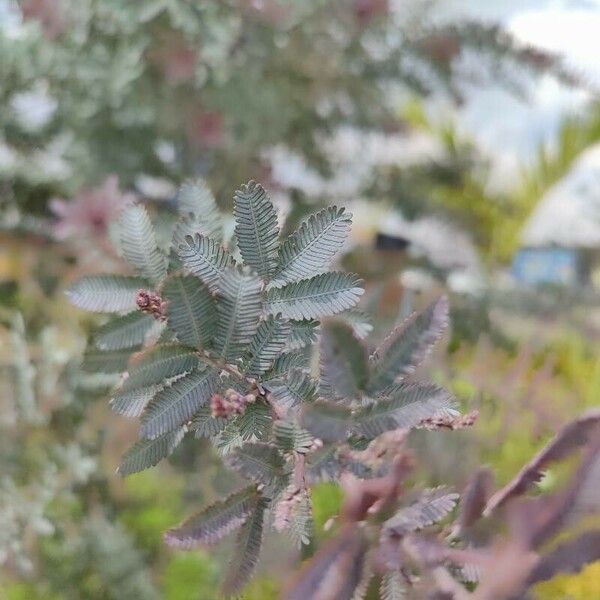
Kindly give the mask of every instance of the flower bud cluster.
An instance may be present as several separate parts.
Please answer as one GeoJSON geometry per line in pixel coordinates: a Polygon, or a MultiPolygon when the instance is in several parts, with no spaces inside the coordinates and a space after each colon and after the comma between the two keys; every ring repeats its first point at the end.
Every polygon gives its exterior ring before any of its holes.
{"type": "Polygon", "coordinates": [[[255,394],[249,393],[244,395],[229,387],[223,394],[213,394],[210,401],[211,413],[214,418],[228,418],[235,415],[239,415],[243,414],[248,404],[255,402],[256,398],[255,394]]]}
{"type": "Polygon", "coordinates": [[[157,294],[148,290],[141,289],[137,291],[136,300],[136,304],[141,311],[152,315],[156,319],[162,321],[166,320],[166,302],[157,294]]]}

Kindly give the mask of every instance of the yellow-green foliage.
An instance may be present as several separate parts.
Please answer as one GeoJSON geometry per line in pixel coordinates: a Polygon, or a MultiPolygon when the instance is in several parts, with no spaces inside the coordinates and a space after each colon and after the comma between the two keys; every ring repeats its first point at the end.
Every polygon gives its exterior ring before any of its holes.
{"type": "Polygon", "coordinates": [[[157,552],[162,548],[164,531],[178,523],[184,516],[184,508],[181,501],[182,477],[162,469],[152,469],[130,476],[124,480],[124,484],[130,505],[122,510],[119,517],[124,526],[133,534],[141,547],[152,552],[157,552]]]}
{"type": "Polygon", "coordinates": [[[315,534],[318,538],[323,536],[323,527],[330,518],[339,514],[343,499],[343,493],[339,485],[332,483],[320,483],[311,488],[311,495],[313,506],[313,515],[315,530],[315,534]]]}
{"type": "Polygon", "coordinates": [[[580,574],[574,575],[560,575],[547,582],[542,583],[537,585],[535,589],[535,598],[538,600],[589,600],[600,598],[600,560],[587,566],[580,574]]]}
{"type": "Polygon", "coordinates": [[[218,588],[218,568],[215,562],[206,551],[198,551],[185,553],[181,552],[174,554],[165,569],[162,585],[165,600],[197,600],[201,598],[211,599],[218,588]]]}

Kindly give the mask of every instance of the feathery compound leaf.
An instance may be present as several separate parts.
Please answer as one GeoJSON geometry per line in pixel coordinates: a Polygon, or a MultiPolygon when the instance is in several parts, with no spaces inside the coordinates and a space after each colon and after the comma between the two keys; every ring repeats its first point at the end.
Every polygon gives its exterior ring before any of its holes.
{"type": "Polygon", "coordinates": [[[178,430],[164,434],[152,440],[138,440],[125,454],[118,469],[119,473],[124,476],[133,473],[139,472],[154,466],[164,458],[170,455],[182,440],[185,434],[185,428],[180,428],[178,430]]]}
{"type": "Polygon", "coordinates": [[[441,416],[450,413],[454,413],[454,399],[448,391],[434,384],[426,384],[403,382],[391,389],[389,397],[357,410],[354,414],[354,431],[368,438],[373,438],[387,431],[399,428],[408,429],[416,426],[425,418],[441,416]]]}
{"type": "Polygon", "coordinates": [[[265,498],[259,498],[246,522],[240,530],[237,536],[233,553],[227,571],[223,585],[223,593],[228,596],[237,595],[250,578],[257,564],[262,546],[265,515],[268,502],[265,498]]]}
{"type": "Polygon", "coordinates": [[[225,427],[215,440],[215,446],[218,452],[221,456],[225,456],[247,441],[266,441],[270,435],[272,427],[272,418],[270,408],[265,404],[261,402],[255,402],[247,406],[243,414],[228,421],[225,427]]]}
{"type": "Polygon", "coordinates": [[[290,327],[289,323],[269,316],[266,320],[261,321],[248,349],[248,357],[245,369],[249,375],[256,377],[264,373],[271,367],[273,363],[281,354],[284,348],[290,332],[290,327]]]}
{"type": "Polygon", "coordinates": [[[219,501],[186,520],[180,527],[166,531],[165,540],[168,545],[184,549],[190,549],[197,546],[208,547],[218,542],[226,535],[241,526],[252,513],[258,502],[258,497],[255,486],[250,486],[230,496],[223,501],[219,501]]]}
{"type": "Polygon", "coordinates": [[[457,493],[448,492],[446,487],[437,487],[439,488],[429,489],[424,491],[418,500],[409,506],[401,509],[392,517],[385,522],[384,526],[386,530],[402,535],[437,523],[445,518],[456,506],[459,496],[457,493]]]}
{"type": "Polygon", "coordinates": [[[219,379],[217,373],[209,368],[202,371],[194,371],[178,380],[173,385],[158,392],[146,409],[142,417],[141,436],[145,438],[154,438],[159,435],[177,428],[187,422],[201,406],[207,403],[211,395],[216,389],[219,379]]]}
{"type": "MultiPolygon", "coordinates": [[[[295,352],[283,353],[274,361],[272,366],[263,376],[262,381],[271,383],[292,371],[296,370],[300,370],[306,366],[306,360],[302,353],[295,352]]],[[[280,383],[277,380],[274,384],[280,383]]]]}
{"type": "Polygon", "coordinates": [[[166,274],[166,258],[158,248],[153,227],[145,207],[139,204],[127,206],[123,211],[120,220],[120,237],[123,256],[130,265],[143,276],[155,283],[160,282],[166,274]]]}
{"type": "Polygon", "coordinates": [[[405,593],[405,586],[406,582],[399,572],[387,572],[382,577],[379,590],[381,600],[404,600],[406,596],[405,593]]]}
{"type": "Polygon", "coordinates": [[[131,356],[133,349],[125,349],[119,350],[103,351],[92,348],[88,348],[83,356],[82,368],[85,372],[92,373],[98,372],[103,373],[122,373],[127,370],[128,361],[131,356]]]}
{"type": "Polygon", "coordinates": [[[168,325],[176,334],[179,341],[189,346],[197,348],[206,348],[210,343],[216,322],[216,309],[215,302],[209,290],[196,276],[174,276],[165,283],[162,292],[163,299],[167,301],[167,313],[168,325]]]}
{"type": "Polygon", "coordinates": [[[137,364],[129,370],[129,376],[123,384],[121,391],[126,392],[154,385],[162,384],[164,380],[181,375],[190,371],[198,366],[198,358],[194,351],[179,345],[170,344],[156,346],[145,353],[137,364]]]}
{"type": "Polygon", "coordinates": [[[125,313],[137,310],[136,297],[139,290],[149,287],[147,281],[141,278],[116,275],[92,275],[82,277],[72,284],[66,293],[72,304],[82,309],[95,312],[114,313],[125,313]]]}
{"type": "Polygon", "coordinates": [[[286,345],[286,351],[291,351],[298,350],[314,343],[317,338],[317,333],[319,326],[319,322],[315,320],[302,320],[298,321],[290,321],[291,332],[286,345]]]}
{"type": "Polygon", "coordinates": [[[211,191],[204,180],[199,179],[184,183],[179,190],[177,198],[179,214],[188,219],[190,226],[194,228],[193,231],[212,238],[221,240],[223,232],[223,220],[213,195],[211,191]]]}
{"type": "Polygon", "coordinates": [[[104,350],[117,350],[142,345],[146,338],[146,336],[157,322],[152,316],[140,311],[136,311],[110,321],[99,329],[94,337],[94,342],[97,348],[104,350]]]}
{"type": "Polygon", "coordinates": [[[252,180],[234,193],[234,211],[236,223],[235,229],[239,249],[245,264],[253,268],[263,278],[269,277],[276,270],[279,244],[279,231],[276,211],[262,186],[252,180]]]}
{"type": "Polygon", "coordinates": [[[111,409],[116,413],[130,418],[139,417],[142,413],[144,409],[150,401],[163,387],[159,385],[153,385],[143,388],[139,388],[126,392],[121,391],[115,394],[110,403],[111,409]]]}
{"type": "Polygon", "coordinates": [[[284,409],[288,409],[299,406],[304,403],[313,401],[316,391],[317,384],[314,379],[307,373],[297,370],[293,370],[287,376],[272,380],[268,380],[264,382],[265,387],[270,391],[271,399],[276,402],[278,406],[284,409]]]}
{"type": "Polygon", "coordinates": [[[297,231],[288,237],[281,247],[279,258],[279,267],[270,284],[274,288],[312,276],[327,270],[334,256],[342,247],[350,230],[352,215],[334,206],[325,209],[311,216],[301,224],[297,231]]]}
{"type": "Polygon", "coordinates": [[[233,258],[218,242],[211,238],[196,234],[193,238],[189,236],[185,238],[185,242],[179,246],[178,255],[184,266],[191,273],[197,276],[207,285],[211,292],[218,291],[221,279],[227,271],[229,267],[235,264],[233,258]]]}
{"type": "Polygon", "coordinates": [[[442,297],[422,313],[413,315],[391,333],[371,357],[373,370],[370,387],[373,392],[380,391],[392,384],[399,378],[413,372],[419,364],[423,361],[448,325],[448,302],[446,297],[442,297]]]}
{"type": "Polygon", "coordinates": [[[196,438],[203,438],[213,437],[219,434],[224,429],[228,422],[226,418],[213,418],[210,406],[207,405],[200,408],[193,417],[190,429],[194,430],[196,438]]]}
{"type": "Polygon", "coordinates": [[[286,531],[294,546],[299,549],[304,545],[309,545],[314,533],[314,526],[312,512],[312,507],[309,495],[306,493],[302,493],[298,500],[294,502],[291,510],[290,521],[286,531]]]}
{"type": "Polygon", "coordinates": [[[306,406],[303,412],[303,423],[307,430],[317,437],[327,442],[341,441],[346,439],[350,431],[351,415],[350,409],[345,406],[318,401],[306,406]]]}
{"type": "Polygon", "coordinates": [[[245,272],[239,269],[229,269],[221,280],[221,295],[217,299],[218,322],[215,337],[215,346],[220,356],[228,361],[232,362],[242,357],[257,330],[262,309],[261,292],[261,280],[256,276],[245,272]]]}
{"type": "Polygon", "coordinates": [[[320,394],[324,397],[334,400],[339,399],[359,399],[368,382],[368,356],[366,346],[354,336],[352,328],[347,324],[337,321],[331,321],[323,325],[321,337],[320,369],[321,373],[320,386],[320,394]]]}
{"type": "Polygon", "coordinates": [[[287,454],[294,452],[305,454],[311,449],[313,438],[311,434],[295,423],[288,421],[279,420],[274,423],[273,432],[277,446],[281,451],[287,454]]]}
{"type": "Polygon", "coordinates": [[[289,284],[281,288],[275,288],[267,291],[267,309],[270,314],[276,314],[280,313],[286,318],[299,320],[304,319],[312,319],[336,314],[350,308],[356,304],[364,291],[360,286],[360,281],[356,275],[339,272],[332,272],[319,275],[312,278],[289,284]]]}
{"type": "Polygon", "coordinates": [[[265,443],[246,443],[241,446],[233,450],[228,456],[226,461],[229,466],[241,475],[246,478],[252,479],[258,483],[269,485],[273,480],[282,476],[285,462],[277,448],[265,443]]]}

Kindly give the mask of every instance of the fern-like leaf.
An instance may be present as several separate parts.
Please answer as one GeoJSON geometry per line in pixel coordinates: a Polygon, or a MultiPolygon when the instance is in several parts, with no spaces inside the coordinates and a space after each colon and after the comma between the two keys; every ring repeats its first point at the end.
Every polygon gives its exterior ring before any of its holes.
{"type": "Polygon", "coordinates": [[[262,546],[265,516],[268,502],[265,498],[259,498],[247,520],[240,530],[237,536],[232,557],[228,566],[223,585],[223,593],[227,596],[237,595],[249,580],[258,562],[262,546]]]}
{"type": "Polygon", "coordinates": [[[150,401],[163,387],[158,385],[148,386],[149,387],[135,389],[128,392],[119,392],[114,395],[110,402],[111,409],[116,413],[130,418],[139,417],[142,413],[144,409],[150,401]]]}
{"type": "Polygon", "coordinates": [[[331,321],[323,325],[321,339],[320,366],[321,375],[320,380],[320,396],[334,400],[343,399],[349,400],[359,399],[366,387],[369,376],[367,347],[356,338],[350,326],[340,321],[331,321]]]}
{"type": "Polygon", "coordinates": [[[402,508],[393,516],[385,522],[384,527],[388,531],[403,535],[411,531],[415,531],[437,523],[445,518],[455,507],[458,501],[459,495],[448,491],[446,487],[440,487],[426,490],[421,495],[418,500],[409,506],[402,508]]]}
{"type": "Polygon", "coordinates": [[[188,519],[179,527],[166,532],[165,541],[171,546],[183,549],[190,549],[197,546],[210,547],[219,541],[225,536],[241,526],[253,512],[258,502],[258,497],[255,486],[251,486],[231,495],[223,501],[216,502],[188,519]]]}
{"type": "Polygon", "coordinates": [[[289,323],[269,316],[266,320],[261,321],[248,349],[248,357],[245,362],[245,369],[249,375],[256,377],[264,373],[271,368],[274,362],[281,354],[286,344],[290,331],[289,323]]]}
{"type": "Polygon", "coordinates": [[[270,314],[276,314],[281,313],[284,317],[297,320],[308,319],[314,319],[339,313],[354,306],[364,291],[360,285],[360,281],[356,275],[339,272],[330,272],[297,282],[289,284],[281,288],[270,289],[267,293],[267,309],[270,314]]]}
{"type": "Polygon", "coordinates": [[[196,438],[208,438],[216,436],[224,429],[228,422],[226,418],[216,418],[212,416],[211,407],[207,405],[200,408],[195,414],[189,429],[194,430],[196,438]]]}
{"type": "Polygon", "coordinates": [[[88,348],[84,354],[82,365],[82,369],[86,372],[91,373],[104,373],[108,374],[117,373],[122,373],[127,370],[128,362],[132,353],[132,349],[122,349],[118,350],[104,351],[93,348],[88,348]]]}
{"type": "Polygon", "coordinates": [[[138,346],[143,344],[147,335],[152,329],[157,322],[153,317],[140,311],[136,311],[123,316],[113,319],[99,329],[94,337],[94,342],[97,348],[101,350],[118,350],[138,346]]]}
{"type": "Polygon", "coordinates": [[[262,310],[261,291],[261,280],[256,276],[237,268],[228,270],[222,279],[220,290],[221,294],[217,299],[217,308],[218,318],[215,336],[215,344],[217,352],[227,361],[232,362],[242,357],[256,332],[262,310]]]}
{"type": "Polygon", "coordinates": [[[197,234],[193,238],[188,235],[185,239],[185,243],[181,244],[178,249],[178,255],[184,266],[190,273],[197,276],[207,285],[211,292],[217,292],[222,278],[227,271],[234,263],[233,257],[214,239],[197,234]]]}
{"type": "Polygon", "coordinates": [[[116,275],[91,275],[82,277],[72,284],[66,293],[71,303],[79,308],[89,311],[107,313],[128,313],[137,309],[136,298],[138,291],[148,287],[147,281],[141,278],[116,275]]]}
{"type": "Polygon", "coordinates": [[[287,352],[280,355],[273,363],[272,367],[264,374],[262,378],[264,382],[271,382],[279,379],[294,370],[300,370],[305,367],[306,359],[301,353],[295,352],[287,352]]]}
{"type": "Polygon", "coordinates": [[[300,494],[299,498],[292,506],[289,525],[286,531],[294,546],[299,549],[304,545],[309,545],[314,533],[314,527],[311,502],[308,493],[300,494]]]}
{"type": "Polygon", "coordinates": [[[268,278],[276,270],[279,245],[279,230],[277,222],[277,215],[274,207],[261,185],[252,181],[238,189],[234,196],[234,211],[236,223],[235,230],[239,249],[245,264],[251,267],[263,278],[268,278]]]}
{"type": "Polygon", "coordinates": [[[373,392],[378,392],[392,384],[398,379],[413,372],[429,353],[448,325],[448,300],[442,297],[422,313],[413,315],[391,333],[371,357],[372,373],[370,387],[373,392]]]}
{"type": "Polygon", "coordinates": [[[231,452],[227,458],[227,465],[246,478],[252,479],[257,483],[268,486],[274,480],[282,476],[285,462],[278,449],[271,445],[264,443],[246,443],[231,452]]]}
{"type": "Polygon", "coordinates": [[[173,276],[165,284],[162,291],[163,299],[167,301],[167,317],[168,325],[176,334],[179,341],[184,344],[197,348],[206,348],[210,344],[216,323],[216,306],[213,298],[208,288],[195,276],[173,276]]]}
{"type": "Polygon", "coordinates": [[[293,422],[286,420],[282,420],[274,422],[273,431],[276,445],[283,453],[288,454],[295,452],[302,454],[306,454],[311,448],[313,441],[313,437],[309,432],[293,422]]]}
{"type": "Polygon", "coordinates": [[[152,440],[138,440],[124,455],[117,471],[123,476],[134,473],[139,472],[154,466],[164,458],[168,457],[180,443],[185,434],[185,428],[181,428],[175,431],[166,433],[152,440]]]}
{"type": "Polygon", "coordinates": [[[189,372],[198,366],[198,358],[195,352],[183,346],[174,344],[158,345],[146,352],[129,371],[129,375],[122,385],[121,391],[126,392],[154,385],[162,384],[164,380],[182,375],[189,372]]]}
{"type": "Polygon", "coordinates": [[[223,219],[215,200],[214,196],[204,180],[198,178],[197,180],[185,182],[181,187],[177,196],[178,208],[179,213],[188,221],[193,233],[198,233],[207,236],[216,240],[221,240],[223,233],[223,219]]]}
{"type": "Polygon", "coordinates": [[[304,403],[310,402],[315,398],[317,384],[309,374],[298,370],[291,370],[288,375],[274,380],[265,381],[265,387],[270,391],[271,399],[284,410],[300,406],[304,403]]]}
{"type": "Polygon", "coordinates": [[[175,429],[190,420],[196,411],[207,402],[216,389],[219,380],[217,372],[207,368],[202,371],[194,371],[178,380],[171,386],[165,388],[156,394],[142,415],[141,428],[141,435],[145,438],[154,438],[164,433],[175,429]]]}
{"type": "Polygon", "coordinates": [[[139,205],[128,205],[123,211],[120,220],[120,233],[121,247],[125,260],[140,274],[156,284],[160,282],[166,275],[166,259],[157,246],[155,233],[145,206],[139,205]]]}
{"type": "Polygon", "coordinates": [[[379,590],[381,600],[405,600],[406,596],[406,582],[399,572],[387,572],[382,577],[379,590]]]}
{"type": "Polygon", "coordinates": [[[286,344],[286,351],[293,351],[301,349],[316,342],[319,325],[319,322],[315,320],[301,320],[299,321],[290,321],[290,325],[291,329],[289,337],[286,344]]]}
{"type": "Polygon", "coordinates": [[[327,270],[334,256],[343,246],[351,227],[351,215],[345,211],[334,206],[325,209],[311,216],[301,224],[297,231],[288,237],[281,247],[279,259],[279,266],[276,273],[270,283],[271,287],[277,287],[312,276],[327,270]]]}
{"type": "Polygon", "coordinates": [[[351,412],[349,408],[341,405],[317,401],[306,406],[303,412],[303,426],[315,436],[327,442],[332,442],[345,440],[349,436],[351,421],[351,412]]]}
{"type": "Polygon", "coordinates": [[[457,413],[454,409],[455,403],[454,399],[448,391],[434,384],[425,384],[409,382],[403,382],[393,388],[389,397],[377,401],[372,404],[357,410],[354,414],[354,428],[356,432],[369,438],[373,438],[384,432],[398,428],[409,429],[418,425],[423,419],[457,413]]]}

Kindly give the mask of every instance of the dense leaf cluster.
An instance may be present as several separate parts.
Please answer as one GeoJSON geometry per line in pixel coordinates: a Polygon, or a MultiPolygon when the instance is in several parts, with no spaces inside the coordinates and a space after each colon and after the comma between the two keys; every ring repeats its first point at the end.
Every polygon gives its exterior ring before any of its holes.
{"type": "Polygon", "coordinates": [[[118,414],[140,418],[140,438],[125,455],[118,470],[125,475],[150,467],[171,454],[187,433],[209,439],[228,466],[250,481],[248,487],[205,509],[166,535],[168,543],[185,548],[212,545],[234,529],[239,532],[224,591],[231,594],[240,590],[257,561],[267,519],[298,543],[308,543],[311,535],[310,482],[333,478],[346,469],[370,478],[386,468],[370,465],[353,454],[384,432],[417,427],[426,419],[455,417],[452,395],[438,386],[405,380],[426,356],[447,325],[447,301],[442,298],[422,314],[408,319],[369,356],[366,342],[358,337],[367,329],[354,308],[364,290],[354,274],[330,270],[331,262],[344,245],[352,220],[345,210],[330,206],[311,216],[284,240],[280,236],[277,211],[262,186],[253,182],[241,187],[234,196],[235,231],[227,236],[227,222],[203,182],[187,183],[179,190],[179,218],[169,248],[159,248],[149,215],[142,205],[127,206],[122,215],[120,251],[135,275],[90,275],[77,280],[68,291],[71,301],[80,308],[114,315],[97,333],[84,358],[86,370],[125,374],[110,403],[118,414]],[[320,341],[319,361],[312,361],[318,337],[320,341]]]}

